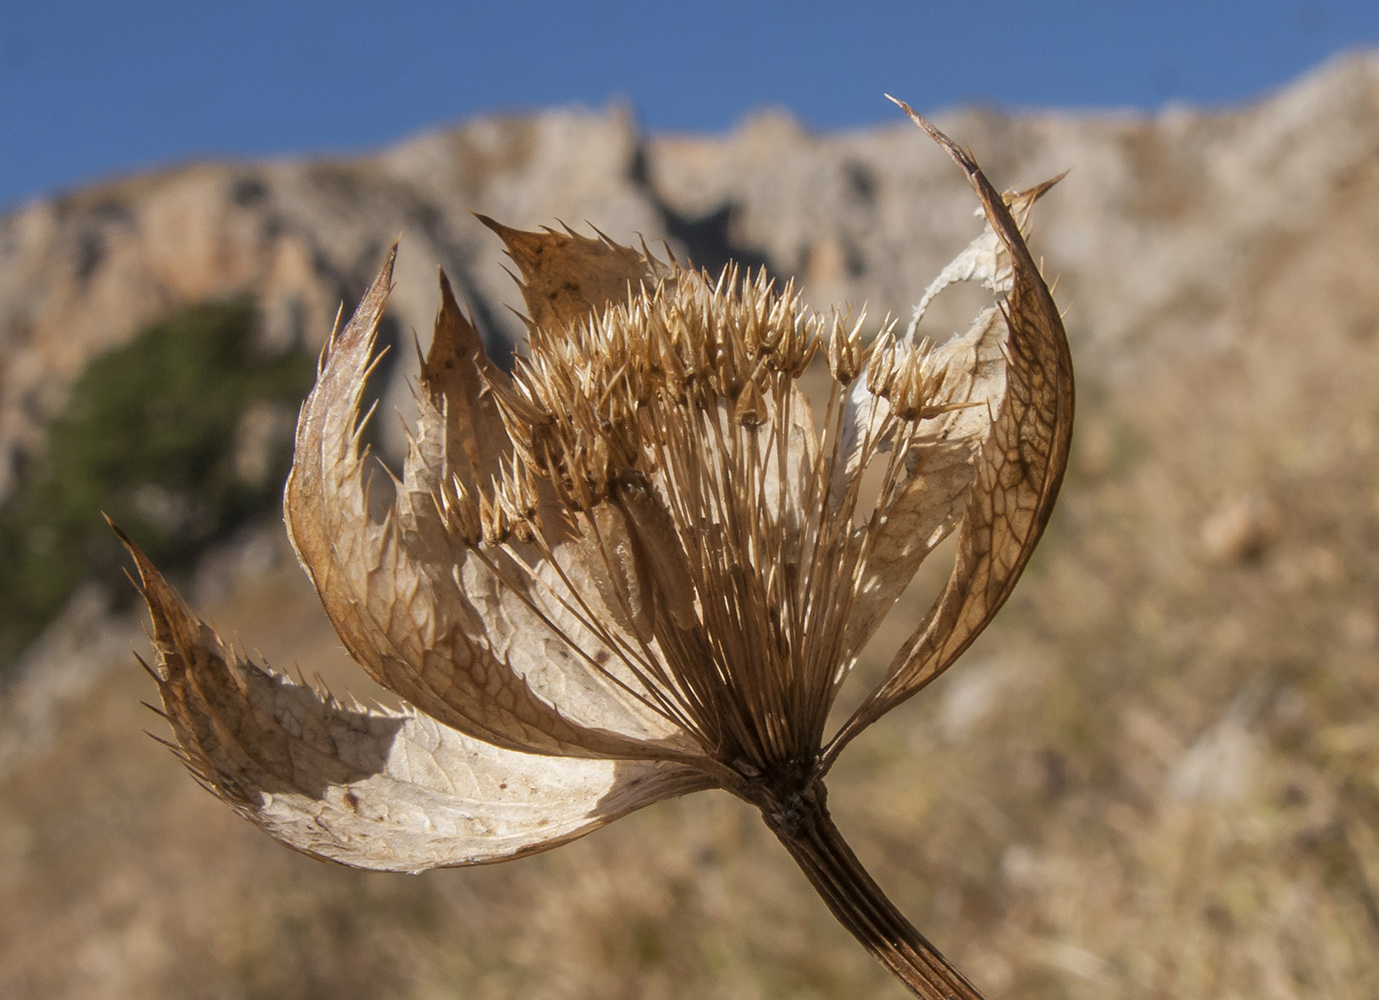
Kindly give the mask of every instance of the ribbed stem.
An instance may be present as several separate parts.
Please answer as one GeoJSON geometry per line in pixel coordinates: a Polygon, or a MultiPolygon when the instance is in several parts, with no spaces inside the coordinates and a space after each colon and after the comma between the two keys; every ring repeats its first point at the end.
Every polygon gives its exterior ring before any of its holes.
{"type": "Polygon", "coordinates": [[[914,994],[926,1000],[983,1000],[982,996],[893,905],[863,867],[833,822],[826,807],[823,785],[816,780],[801,794],[791,795],[785,803],[773,801],[761,809],[767,824],[794,858],[839,921],[914,994]]]}

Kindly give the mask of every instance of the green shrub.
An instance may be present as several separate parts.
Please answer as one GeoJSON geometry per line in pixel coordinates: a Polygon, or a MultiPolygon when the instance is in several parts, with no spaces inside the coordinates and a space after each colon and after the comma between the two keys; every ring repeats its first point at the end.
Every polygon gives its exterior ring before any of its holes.
{"type": "Polygon", "coordinates": [[[52,619],[78,585],[87,579],[118,580],[123,556],[100,515],[103,511],[130,533],[161,566],[186,566],[204,546],[275,501],[289,456],[287,447],[274,448],[264,474],[247,480],[235,462],[236,440],[251,405],[292,416],[314,377],[313,360],[300,349],[270,357],[256,348],[253,335],[254,311],[247,301],[197,305],[140,333],[130,344],[94,359],[74,386],[69,407],[49,428],[47,452],[0,511],[0,667],[5,666],[52,619]]]}

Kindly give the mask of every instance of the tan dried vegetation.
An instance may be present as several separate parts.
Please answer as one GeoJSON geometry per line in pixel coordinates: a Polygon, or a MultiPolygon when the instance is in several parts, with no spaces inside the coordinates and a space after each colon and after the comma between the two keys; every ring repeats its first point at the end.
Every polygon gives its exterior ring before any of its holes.
{"type": "Polygon", "coordinates": [[[917,997],[981,996],[889,902],[830,820],[823,779],[848,741],[950,667],[1003,606],[1050,518],[1068,457],[1073,415],[1072,366],[1060,318],[1011,212],[1023,216],[1052,183],[1001,198],[967,153],[902,105],[966,172],[987,216],[987,230],[933,282],[902,339],[886,332],[864,349],[860,322],[817,316],[764,275],[699,273],[610,242],[564,232],[522,233],[487,219],[518,265],[529,314],[529,350],[510,377],[493,367],[445,281],[432,345],[422,367],[418,429],[382,517],[374,516],[360,408],[393,266],[391,256],[351,320],[333,334],[301,416],[283,510],[295,549],[345,647],[373,680],[408,704],[402,712],[347,704],[243,658],[195,615],[129,540],[153,622],[156,678],[177,750],[198,779],[246,817],[297,850],[363,869],[407,872],[515,858],[560,845],[631,811],[683,793],[719,787],[754,805],[841,922],[917,997]],[[828,719],[861,651],[927,557],[951,532],[957,539],[952,576],[881,680],[831,735],[828,719]],[[964,334],[937,349],[914,335],[929,300],[954,280],[981,280],[997,297],[964,334]],[[798,382],[821,351],[831,375],[820,424],[798,382]]]}

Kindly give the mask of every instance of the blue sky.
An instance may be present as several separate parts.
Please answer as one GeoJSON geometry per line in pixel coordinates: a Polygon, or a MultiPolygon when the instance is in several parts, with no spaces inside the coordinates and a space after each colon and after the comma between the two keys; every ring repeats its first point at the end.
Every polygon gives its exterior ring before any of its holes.
{"type": "Polygon", "coordinates": [[[911,0],[759,2],[708,0],[579,3],[534,0],[503,3],[381,2],[154,0],[133,3],[0,0],[0,207],[107,175],[202,157],[369,149],[433,126],[483,113],[626,100],[649,131],[721,132],[762,105],[785,106],[810,126],[827,129],[895,119],[883,90],[928,110],[972,102],[1004,107],[1155,108],[1176,100],[1217,105],[1245,101],[1280,86],[1340,51],[1379,45],[1379,3],[1374,0],[1183,0],[1031,3],[911,0]]]}

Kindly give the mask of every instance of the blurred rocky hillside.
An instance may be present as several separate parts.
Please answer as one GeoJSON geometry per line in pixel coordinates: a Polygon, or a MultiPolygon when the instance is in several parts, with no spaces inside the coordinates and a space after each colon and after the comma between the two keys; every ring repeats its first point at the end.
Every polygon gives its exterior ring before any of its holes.
{"type": "MultiPolygon", "coordinates": [[[[1379,973],[1379,55],[1346,57],[1251,107],[1136,115],[962,111],[936,116],[1001,186],[1021,187],[1072,170],[1036,209],[1033,249],[1058,279],[1080,383],[1074,464],[1050,533],[1003,616],[951,675],[858,741],[831,781],[839,823],[899,906],[992,997],[1328,997],[1373,1000],[1379,973]]],[[[23,657],[0,695],[0,929],[0,997],[899,997],[900,991],[838,927],[749,811],[719,795],[664,804],[551,854],[490,869],[409,878],[361,875],[290,854],[213,802],[138,728],[162,726],[136,703],[154,692],[126,652],[141,645],[139,618],[86,587],[23,657]]],[[[383,405],[407,411],[413,333],[425,344],[437,301],[435,268],[442,265],[499,351],[521,330],[498,242],[470,212],[522,226],[589,223],[622,242],[641,234],[710,269],[731,258],[799,280],[814,304],[868,303],[870,316],[904,315],[930,278],[976,231],[975,203],[960,173],[908,123],[855,133],[811,134],[784,115],[763,112],[726,137],[644,136],[624,111],[474,121],[361,159],[194,165],[96,186],[25,206],[0,221],[0,496],[21,496],[91,364],[151,326],[206,303],[250,302],[252,349],[267,358],[320,348],[342,299],[350,308],[391,242],[402,237],[389,335],[396,348],[383,405]]],[[[298,665],[363,694],[267,514],[209,540],[192,589],[210,616],[279,666],[298,665]]],[[[925,321],[932,337],[962,328],[968,304],[956,290],[925,321]]],[[[899,608],[879,641],[896,643],[922,611],[917,595],[899,608]]],[[[398,450],[398,421],[379,420],[384,452],[398,450]]],[[[246,406],[240,423],[272,421],[246,406]]]]}

